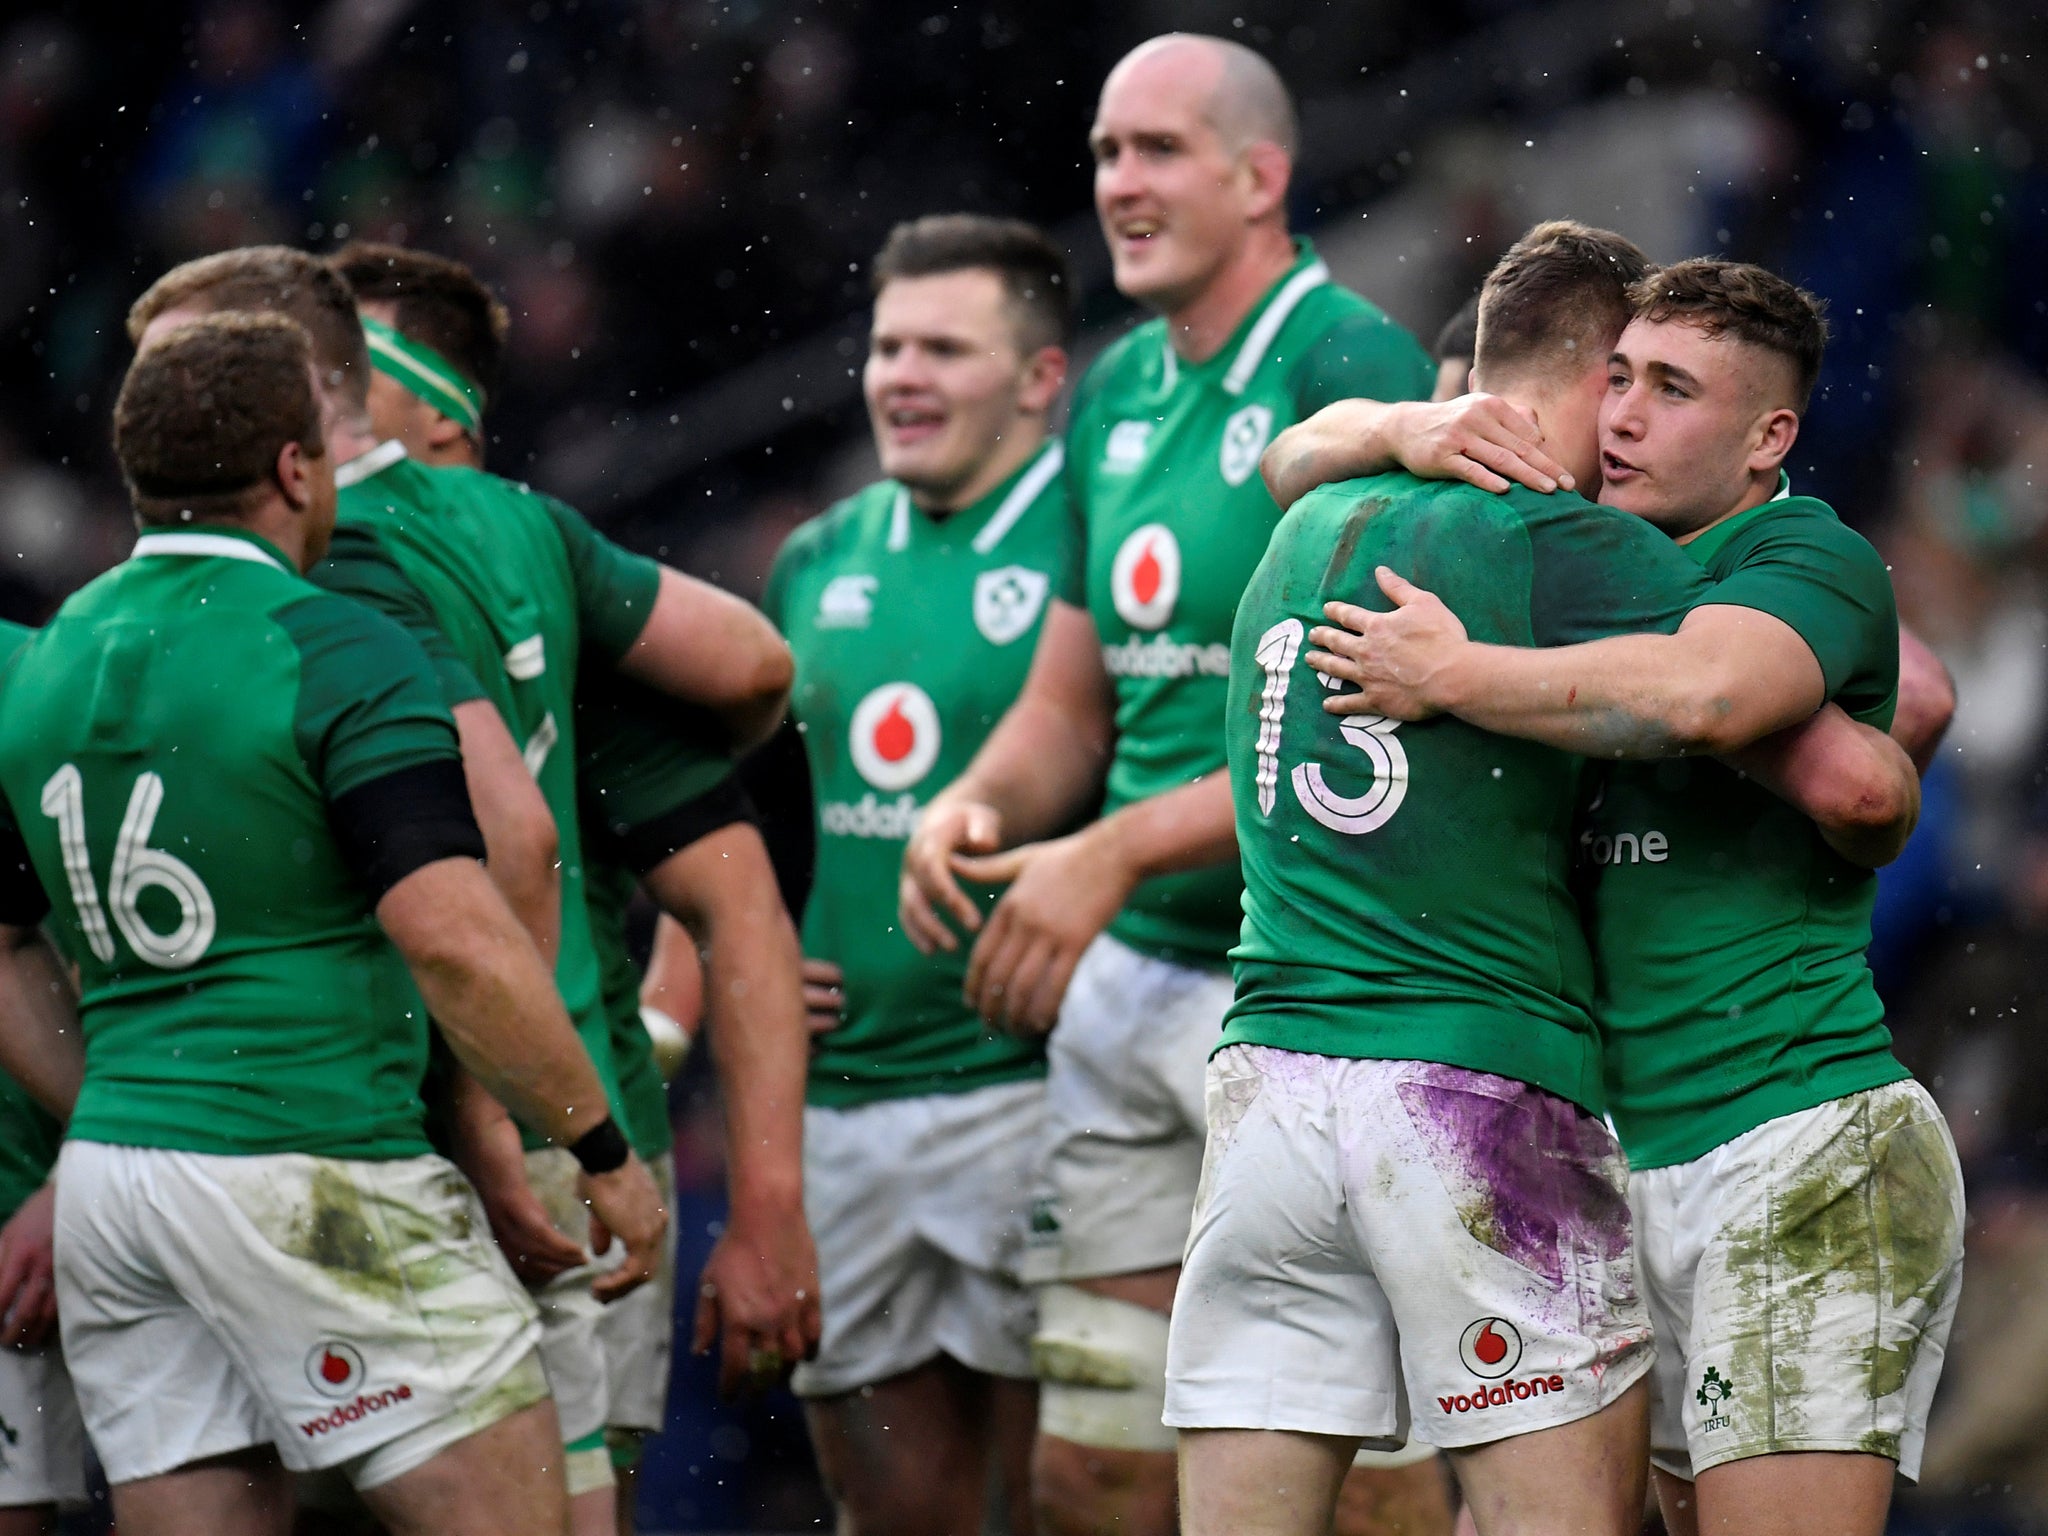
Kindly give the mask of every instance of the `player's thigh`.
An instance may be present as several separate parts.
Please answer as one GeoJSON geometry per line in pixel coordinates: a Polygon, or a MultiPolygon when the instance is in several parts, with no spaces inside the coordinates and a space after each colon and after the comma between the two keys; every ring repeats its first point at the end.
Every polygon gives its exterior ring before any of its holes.
{"type": "Polygon", "coordinates": [[[1721,1464],[1703,1471],[1696,1482],[1697,1530],[1707,1536],[1883,1536],[1897,1472],[1892,1459],[1871,1454],[1791,1452],[1760,1456],[1721,1464]]]}
{"type": "Polygon", "coordinates": [[[560,1471],[561,1432],[552,1405],[543,1401],[510,1415],[444,1449],[412,1470],[364,1492],[363,1499],[394,1536],[560,1536],[568,1528],[569,1502],[560,1471]]]}
{"type": "Polygon", "coordinates": [[[941,1356],[900,1374],[846,1393],[805,1399],[804,1409],[821,1475],[841,1514],[841,1530],[859,1536],[976,1536],[987,1501],[990,1435],[989,1402],[980,1382],[959,1363],[941,1356]]]}
{"type": "Polygon", "coordinates": [[[1183,1431],[1179,1451],[1180,1501],[1184,1536],[1321,1536],[1330,1529],[1342,1483],[1351,1464],[1355,1446],[1353,1439],[1283,1431],[1222,1429],[1183,1431]]]}
{"type": "Polygon", "coordinates": [[[1174,1536],[1177,1517],[1177,1460],[1173,1451],[1142,1451],[1078,1443],[1041,1429],[1033,1450],[1031,1470],[1032,1499],[1038,1536],[1174,1536]]]}
{"type": "Polygon", "coordinates": [[[1710,1159],[1632,1172],[1628,1184],[1636,1244],[1637,1279],[1653,1328],[1655,1341],[1650,1436],[1651,1466],[1687,1485],[1692,1474],[1683,1407],[1694,1349],[1695,1283],[1702,1254],[1714,1225],[1715,1183],[1710,1159]]]}
{"type": "Polygon", "coordinates": [[[1417,1444],[1392,1456],[1362,1450],[1343,1479],[1330,1536],[1451,1536],[1455,1512],[1452,1477],[1445,1457],[1434,1449],[1417,1444]]]}
{"type": "Polygon", "coordinates": [[[1907,1080],[1768,1121],[1722,1150],[1714,1225],[1696,1274],[1692,1355],[1680,1397],[1693,1469],[1697,1474],[1734,1461],[1791,1452],[1835,1452],[1887,1456],[1908,1477],[1917,1476],[1931,1399],[1939,1376],[1960,1283],[1964,1217],[1961,1178],[1946,1128],[1925,1090],[1907,1080]]]}
{"type": "Polygon", "coordinates": [[[291,1478],[271,1447],[257,1447],[188,1464],[172,1472],[113,1484],[110,1491],[115,1528],[128,1536],[287,1536],[294,1516],[291,1478]]]}
{"type": "Polygon", "coordinates": [[[1447,1453],[1481,1536],[1635,1536],[1641,1525],[1646,1494],[1649,1382],[1640,1378],[1626,1391],[1590,1416],[1447,1453]]]}

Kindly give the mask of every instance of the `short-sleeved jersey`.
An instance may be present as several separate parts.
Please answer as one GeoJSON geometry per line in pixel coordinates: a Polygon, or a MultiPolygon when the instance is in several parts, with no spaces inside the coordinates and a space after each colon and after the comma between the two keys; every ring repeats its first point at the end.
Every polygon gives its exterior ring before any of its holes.
{"type": "Polygon", "coordinates": [[[1321,708],[1327,690],[1302,657],[1327,600],[1386,610],[1373,573],[1382,563],[1442,598],[1477,641],[1551,647],[1635,630],[1672,630],[1708,586],[1697,565],[1645,522],[1562,492],[1545,497],[1519,488],[1501,496],[1397,473],[1326,487],[1303,498],[1282,522],[1244,597],[1234,634],[1227,730],[1239,844],[1246,884],[1242,941],[1235,951],[1237,990],[1222,1039],[1330,1056],[1434,1061],[1517,1079],[1597,1110],[1602,1076],[1591,1016],[1593,966],[1568,878],[1581,759],[1535,743],[1490,734],[1447,715],[1402,725],[1379,717],[1336,718],[1321,708]]]}
{"type": "Polygon", "coordinates": [[[441,667],[444,690],[468,677],[503,716],[556,820],[561,875],[561,928],[556,975],[559,991],[614,1105],[622,1116],[587,905],[577,805],[574,685],[584,652],[613,661],[629,648],[647,621],[659,582],[659,567],[604,540],[570,509],[511,481],[473,469],[423,466],[407,458],[399,444],[387,443],[341,467],[337,542],[312,579],[377,607],[415,630],[424,645],[445,645],[461,668],[441,667]]]}
{"type": "MultiPolygon", "coordinates": [[[[1305,244],[1297,263],[1252,310],[1219,353],[1191,364],[1172,351],[1164,319],[1143,324],[1104,353],[1077,390],[1067,441],[1069,483],[1084,537],[1060,595],[1093,615],[1117,698],[1115,751],[1108,778],[1105,813],[1218,772],[1224,763],[1222,723],[1233,613],[1280,516],[1257,471],[1263,450],[1274,434],[1338,399],[1359,396],[1389,401],[1428,397],[1435,369],[1417,341],[1363,299],[1333,283],[1325,266],[1305,244]]],[[[1220,969],[1237,933],[1241,880],[1234,864],[1154,878],[1139,886],[1108,932],[1146,953],[1220,969]]]]}
{"type": "MultiPolygon", "coordinates": [[[[1595,794],[1578,840],[1598,977],[1595,1012],[1603,1036],[1609,1109],[1633,1167],[1658,1167],[1691,1160],[1775,1117],[1904,1078],[1866,959],[1876,876],[1836,856],[1807,817],[1711,758],[1608,765],[1591,777],[1595,794]]],[[[1721,523],[1683,547],[1716,582],[1710,601],[1755,608],[1785,621],[1808,643],[1820,665],[1829,699],[1866,724],[1889,728],[1898,687],[1898,627],[1890,578],[1881,557],[1822,502],[1802,497],[1773,501],[1721,523]]]]}
{"type": "Polygon", "coordinates": [[[1057,442],[983,499],[940,520],[914,508],[907,490],[891,481],[871,486],[796,530],[775,561],[764,603],[791,643],[797,669],[792,708],[806,742],[817,812],[817,869],[802,928],[806,954],[840,964],[845,973],[845,1023],[821,1040],[809,1076],[809,1102],[831,1106],[987,1086],[1043,1072],[1039,1046],[988,1032],[962,999],[967,951],[923,957],[897,928],[896,897],[903,848],[925,804],[966,766],[1023,686],[1054,581],[1070,557],[1070,529],[1057,442]]]}
{"type": "Polygon", "coordinates": [[[579,775],[586,867],[586,891],[626,1135],[644,1161],[665,1155],[674,1144],[666,1092],[639,1010],[640,974],[627,943],[626,920],[638,879],[624,851],[635,829],[672,814],[731,778],[736,768],[731,755],[693,712],[608,667],[586,663],[578,682],[576,703],[579,775]]]}
{"type": "MultiPolygon", "coordinates": [[[[6,1222],[45,1181],[56,1159],[63,1128],[11,1077],[0,1071],[0,1223],[6,1222]]],[[[35,633],[27,627],[0,619],[0,658],[10,657],[35,633]]]]}
{"type": "Polygon", "coordinates": [[[308,583],[265,541],[233,529],[145,534],[129,560],[77,592],[11,662],[0,696],[0,798],[52,909],[52,936],[79,969],[86,1070],[68,1133],[77,1139],[225,1154],[297,1152],[382,1160],[426,1152],[419,1088],[428,1053],[425,1013],[404,962],[374,920],[372,898],[345,861],[328,808],[353,790],[409,768],[459,759],[458,739],[425,655],[394,623],[308,583]]]}

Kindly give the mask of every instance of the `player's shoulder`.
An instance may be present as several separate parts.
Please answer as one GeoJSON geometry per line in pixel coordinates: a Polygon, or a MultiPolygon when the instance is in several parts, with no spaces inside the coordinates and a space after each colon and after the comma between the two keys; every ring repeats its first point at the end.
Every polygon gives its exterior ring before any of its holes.
{"type": "Polygon", "coordinates": [[[1799,495],[1766,504],[1762,514],[1730,540],[1730,552],[1746,557],[1759,551],[1800,547],[1864,574],[1889,573],[1882,557],[1864,536],[1846,524],[1829,504],[1816,497],[1799,495]]]}
{"type": "Polygon", "coordinates": [[[342,591],[332,591],[310,584],[303,590],[291,594],[270,611],[269,619],[286,634],[303,659],[346,653],[364,677],[378,675],[383,668],[417,668],[424,672],[429,667],[425,653],[410,631],[391,617],[342,591]]]}
{"type": "Polygon", "coordinates": [[[802,570],[832,561],[850,551],[879,521],[888,519],[900,487],[892,479],[875,482],[832,504],[800,524],[787,535],[774,560],[775,574],[784,581],[802,570]]]}
{"type": "Polygon", "coordinates": [[[1168,344],[1167,324],[1163,317],[1154,317],[1134,326],[1102,349],[1083,374],[1074,391],[1073,414],[1077,420],[1101,397],[1122,390],[1158,387],[1168,344]]]}

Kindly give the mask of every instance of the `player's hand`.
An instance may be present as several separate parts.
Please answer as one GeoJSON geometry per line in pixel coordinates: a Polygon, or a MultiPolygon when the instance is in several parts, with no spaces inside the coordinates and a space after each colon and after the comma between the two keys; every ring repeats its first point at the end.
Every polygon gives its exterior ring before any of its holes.
{"type": "Polygon", "coordinates": [[[605,1174],[581,1174],[580,1193],[591,1212],[591,1242],[594,1253],[608,1253],[614,1233],[625,1246],[625,1261],[596,1279],[592,1291],[601,1303],[615,1301],[653,1278],[659,1267],[668,1217],[652,1175],[637,1156],[629,1154],[625,1163],[605,1174]]]}
{"type": "Polygon", "coordinates": [[[899,919],[908,938],[924,954],[957,951],[959,940],[943,918],[950,917],[967,933],[975,933],[982,925],[981,914],[955,878],[955,855],[991,853],[1000,846],[1000,816],[994,808],[980,802],[942,799],[927,808],[905,850],[899,889],[899,919]]]}
{"type": "Polygon", "coordinates": [[[58,1318],[53,1273],[54,1183],[44,1183],[0,1229],[0,1347],[32,1348],[48,1340],[58,1318]]]}
{"type": "Polygon", "coordinates": [[[1357,692],[1334,692],[1323,700],[1324,710],[1335,715],[1380,715],[1406,721],[1426,718],[1440,709],[1436,688],[1468,639],[1463,624],[1439,599],[1382,566],[1376,572],[1380,588],[1397,606],[1389,613],[1377,613],[1348,603],[1328,602],[1323,609],[1331,624],[1311,628],[1308,639],[1315,648],[1304,657],[1310,667],[1327,677],[1356,686],[1357,692]]]}
{"type": "Polygon", "coordinates": [[[1443,402],[1405,402],[1388,411],[1384,428],[1389,446],[1400,465],[1422,479],[1461,480],[1493,493],[1507,492],[1512,481],[1542,493],[1575,486],[1573,476],[1543,449],[1544,433],[1534,419],[1501,397],[1474,392],[1443,402]]]}
{"type": "Polygon", "coordinates": [[[529,1286],[540,1287],[569,1270],[589,1262],[589,1254],[554,1225],[545,1206],[528,1182],[519,1129],[499,1105],[482,1094],[455,1096],[450,1118],[453,1157],[481,1197],[492,1232],[515,1274],[529,1286]]]}
{"type": "Polygon", "coordinates": [[[799,1201],[735,1200],[726,1225],[700,1276],[691,1347],[693,1354],[705,1355],[718,1343],[720,1391],[729,1396],[744,1388],[762,1389],[780,1382],[797,1362],[815,1355],[822,1328],[815,1246],[799,1201]]]}
{"type": "Polygon", "coordinates": [[[1068,984],[1084,950],[1123,906],[1137,881],[1098,832],[1100,823],[1079,833],[985,857],[956,859],[956,868],[970,879],[1010,886],[997,903],[972,952],[964,988],[966,999],[989,1026],[1027,1037],[1042,1036],[1053,1028],[1068,984]]]}
{"type": "Polygon", "coordinates": [[[813,1040],[839,1027],[844,1020],[844,981],[842,969],[833,962],[806,957],[803,962],[803,991],[808,1031],[813,1040]]]}

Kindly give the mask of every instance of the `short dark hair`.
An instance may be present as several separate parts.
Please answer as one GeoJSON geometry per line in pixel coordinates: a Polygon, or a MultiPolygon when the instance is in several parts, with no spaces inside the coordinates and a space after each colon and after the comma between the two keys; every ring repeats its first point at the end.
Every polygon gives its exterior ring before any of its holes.
{"type": "Polygon", "coordinates": [[[114,409],[113,444],[139,520],[148,525],[240,520],[251,510],[260,486],[274,474],[278,455],[287,442],[296,442],[315,459],[325,453],[319,406],[311,381],[313,347],[303,327],[280,314],[234,312],[208,315],[177,327],[133,358],[114,409]]]}
{"type": "Polygon", "coordinates": [[[1764,267],[1710,258],[1693,258],[1657,270],[1638,282],[1630,292],[1635,317],[1655,324],[1674,319],[1698,326],[1712,335],[1726,335],[1781,356],[1792,366],[1794,382],[1793,410],[1804,414],[1818,377],[1829,334],[1824,301],[1764,267]]]}
{"type": "Polygon", "coordinates": [[[1028,353],[1044,346],[1067,346],[1072,334],[1072,281],[1067,257],[1043,230],[1026,221],[967,213],[929,215],[896,225],[871,264],[871,285],[877,296],[890,281],[976,269],[991,270],[1001,279],[1016,317],[1020,348],[1028,353]]]}
{"type": "Polygon", "coordinates": [[[130,307],[126,326],[131,342],[138,342],[152,319],[165,312],[188,307],[208,313],[265,312],[286,315],[304,329],[322,376],[360,409],[367,400],[369,364],[365,340],[349,287],[323,260],[290,247],[275,245],[237,248],[185,262],[162,276],[130,307]]]}
{"type": "Polygon", "coordinates": [[[348,284],[359,301],[393,301],[396,330],[439,353],[488,397],[498,386],[509,323],[506,307],[466,264],[434,253],[381,242],[350,242],[327,259],[348,284]]]}
{"type": "Polygon", "coordinates": [[[1476,292],[1448,318],[1438,332],[1432,347],[1433,358],[1439,365],[1454,360],[1463,360],[1469,363],[1475,357],[1478,325],[1479,296],[1476,292]]]}
{"type": "Polygon", "coordinates": [[[1479,298],[1474,364],[1491,388],[1503,376],[1577,373],[1583,368],[1603,365],[1631,315],[1630,289],[1650,268],[1644,253],[1624,236],[1573,221],[1559,220],[1537,224],[1511,246],[1485,279],[1479,298]]]}

